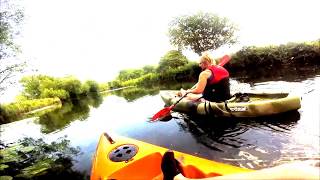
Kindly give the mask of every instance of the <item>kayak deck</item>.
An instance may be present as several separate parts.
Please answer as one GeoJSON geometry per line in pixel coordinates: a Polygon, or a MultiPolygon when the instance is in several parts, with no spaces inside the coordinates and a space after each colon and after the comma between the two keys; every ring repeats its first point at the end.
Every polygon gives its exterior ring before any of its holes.
{"type": "MultiPolygon", "coordinates": [[[[162,156],[168,149],[147,143],[140,141],[120,136],[114,136],[114,141],[110,141],[110,136],[104,133],[100,138],[93,161],[91,173],[91,180],[106,179],[158,179],[163,179],[163,175],[161,169],[161,164],[162,156]],[[110,159],[110,154],[117,151],[119,152],[125,150],[120,154],[122,155],[116,154],[121,158],[120,156],[125,157],[127,152],[132,154],[132,150],[126,145],[138,147],[135,155],[127,160],[115,162],[110,159]],[[123,149],[127,147],[129,149],[123,149]]],[[[248,172],[253,171],[248,169],[233,166],[205,159],[180,152],[174,150],[175,158],[182,164],[183,174],[185,177],[192,178],[201,178],[219,176],[230,174],[248,172]]]]}

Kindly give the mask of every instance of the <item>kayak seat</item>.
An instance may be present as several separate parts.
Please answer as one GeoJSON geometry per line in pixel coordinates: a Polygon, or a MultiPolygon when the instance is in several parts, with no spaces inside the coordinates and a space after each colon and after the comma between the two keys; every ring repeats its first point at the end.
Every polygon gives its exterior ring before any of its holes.
{"type": "MultiPolygon", "coordinates": [[[[161,170],[161,163],[162,157],[161,153],[157,152],[156,152],[137,160],[133,160],[133,162],[128,162],[128,165],[120,169],[112,174],[107,178],[112,179],[120,179],[118,180],[125,179],[139,180],[142,179],[159,179],[163,178],[163,176],[161,170]],[[130,175],[130,177],[127,176],[130,175]]],[[[123,163],[125,162],[120,162],[123,163]]]]}
{"type": "Polygon", "coordinates": [[[185,177],[190,178],[196,178],[194,179],[201,178],[206,178],[210,177],[221,176],[221,174],[216,173],[212,173],[206,174],[204,173],[196,167],[192,165],[185,165],[187,166],[182,166],[183,171],[182,173],[185,177]]]}
{"type": "Polygon", "coordinates": [[[237,102],[249,102],[250,100],[249,94],[245,93],[235,93],[230,99],[234,98],[233,99],[232,101],[237,102]]]}

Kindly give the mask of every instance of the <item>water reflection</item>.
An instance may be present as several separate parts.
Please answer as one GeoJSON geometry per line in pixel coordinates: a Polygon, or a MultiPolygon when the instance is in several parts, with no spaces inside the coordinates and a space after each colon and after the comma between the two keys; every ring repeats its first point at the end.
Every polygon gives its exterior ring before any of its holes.
{"type": "Polygon", "coordinates": [[[149,95],[155,95],[159,93],[159,88],[157,87],[153,87],[148,89],[144,88],[133,87],[131,88],[127,88],[122,90],[116,91],[114,91],[111,93],[117,96],[125,98],[128,102],[131,102],[144,96],[149,95]]]}
{"type": "Polygon", "coordinates": [[[50,143],[46,143],[43,139],[34,139],[30,137],[21,139],[16,143],[8,145],[2,145],[0,149],[0,157],[1,161],[0,176],[9,176],[15,179],[50,179],[54,178],[59,179],[83,179],[88,178],[83,173],[76,171],[72,169],[73,163],[73,157],[74,157],[80,154],[80,148],[75,148],[70,146],[70,141],[66,137],[62,137],[50,143]]]}
{"type": "MultiPolygon", "coordinates": [[[[300,113],[296,111],[290,112],[273,116],[254,118],[217,118],[202,116],[192,115],[187,115],[183,116],[183,121],[178,122],[182,130],[192,133],[195,138],[200,142],[206,146],[214,150],[223,151],[223,147],[227,146],[235,148],[239,148],[244,146],[247,141],[240,136],[245,133],[250,129],[257,128],[263,130],[271,131],[275,133],[290,133],[290,129],[295,125],[300,118],[300,113]]],[[[248,146],[251,144],[247,144],[248,146]]]]}
{"type": "Polygon", "coordinates": [[[44,133],[48,133],[64,128],[70,124],[72,122],[76,120],[84,120],[88,118],[89,117],[90,107],[91,106],[95,108],[99,107],[103,100],[102,96],[96,95],[97,94],[94,95],[86,96],[82,98],[78,99],[74,99],[63,103],[63,106],[59,109],[56,110],[48,113],[39,117],[38,123],[42,125],[42,127],[41,131],[44,133]]]}
{"type": "Polygon", "coordinates": [[[298,111],[290,111],[292,112],[288,112],[272,116],[262,117],[257,118],[249,120],[248,122],[252,122],[250,124],[246,123],[246,126],[251,128],[255,128],[258,127],[265,130],[271,131],[275,133],[290,133],[293,127],[294,128],[295,127],[300,119],[300,112],[298,111]]]}
{"type": "Polygon", "coordinates": [[[281,154],[280,151],[283,147],[283,144],[289,143],[288,140],[292,132],[291,131],[297,124],[300,119],[300,113],[296,111],[295,111],[273,116],[254,118],[215,118],[203,116],[191,115],[182,115],[182,120],[177,122],[181,129],[187,133],[191,133],[195,140],[209,149],[212,150],[206,158],[212,158],[212,156],[217,156],[220,158],[214,160],[230,163],[230,162],[235,165],[250,168],[259,168],[270,165],[274,161],[278,159],[281,154]],[[272,144],[269,142],[275,142],[272,144]]]}
{"type": "Polygon", "coordinates": [[[160,90],[174,89],[187,88],[191,87],[194,84],[192,83],[177,83],[173,84],[165,84],[157,86],[154,86],[152,83],[148,88],[142,87],[131,87],[122,89],[118,91],[112,91],[110,94],[125,98],[128,102],[132,102],[147,95],[156,95],[158,94],[160,90]]]}

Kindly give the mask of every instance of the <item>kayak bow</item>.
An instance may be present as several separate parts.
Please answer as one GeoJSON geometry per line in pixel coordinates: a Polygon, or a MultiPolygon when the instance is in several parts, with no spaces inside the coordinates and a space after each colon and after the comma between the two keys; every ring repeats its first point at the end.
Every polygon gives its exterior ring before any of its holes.
{"type": "MultiPolygon", "coordinates": [[[[112,136],[112,139],[108,134],[104,133],[100,138],[92,164],[91,176],[91,180],[108,179],[115,179],[119,180],[124,179],[163,179],[163,175],[161,171],[161,161],[163,155],[168,149],[144,142],[133,139],[120,136],[112,136]]],[[[248,169],[238,167],[209,160],[184,153],[176,151],[174,151],[175,157],[182,165],[183,175],[189,178],[200,178],[220,176],[231,174],[253,171],[248,169]]]]}

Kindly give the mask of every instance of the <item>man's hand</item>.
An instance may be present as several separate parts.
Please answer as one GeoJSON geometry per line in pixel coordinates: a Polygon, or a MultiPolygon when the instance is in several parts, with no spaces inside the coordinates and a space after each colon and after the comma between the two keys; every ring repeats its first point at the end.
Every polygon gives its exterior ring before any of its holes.
{"type": "Polygon", "coordinates": [[[177,95],[181,97],[185,95],[187,92],[187,91],[182,88],[181,88],[179,92],[177,92],[177,95]]]}

